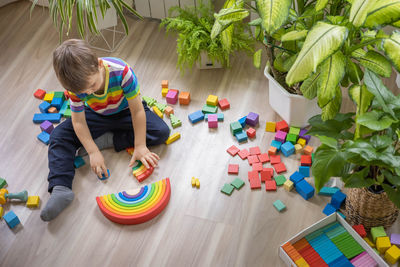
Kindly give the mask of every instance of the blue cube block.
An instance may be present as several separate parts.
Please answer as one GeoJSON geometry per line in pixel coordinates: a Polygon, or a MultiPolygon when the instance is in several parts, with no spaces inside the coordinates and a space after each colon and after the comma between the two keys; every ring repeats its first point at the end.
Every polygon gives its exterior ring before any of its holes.
{"type": "Polygon", "coordinates": [[[47,145],[49,144],[50,134],[44,131],[43,131],[37,136],[38,140],[39,140],[45,144],[47,145]]]}
{"type": "Polygon", "coordinates": [[[323,210],[323,213],[327,215],[328,216],[337,211],[336,210],[330,203],[328,203],[323,210]]]}
{"type": "Polygon", "coordinates": [[[219,113],[217,114],[218,118],[218,121],[224,121],[224,114],[223,113],[219,113]]]}
{"type": "Polygon", "coordinates": [[[108,177],[106,177],[104,173],[102,173],[102,177],[97,177],[101,180],[105,180],[109,178],[110,176],[110,172],[108,168],[107,171],[108,177]]]}
{"type": "Polygon", "coordinates": [[[36,123],[41,123],[47,120],[53,123],[57,123],[60,122],[61,118],[61,114],[57,113],[36,113],[35,115],[34,113],[33,122],[36,123]]]}
{"type": "Polygon", "coordinates": [[[76,158],[75,156],[74,162],[74,166],[75,168],[79,168],[84,165],[85,165],[85,162],[81,156],[77,156],[76,158]]]}
{"type": "Polygon", "coordinates": [[[51,101],[51,106],[53,106],[54,107],[58,109],[56,110],[60,110],[61,108],[63,103],[63,99],[61,98],[53,98],[52,103],[51,101]]]}
{"type": "Polygon", "coordinates": [[[39,109],[41,113],[47,113],[49,108],[52,106],[47,102],[46,101],[42,102],[39,106],[39,109]]]}
{"type": "Polygon", "coordinates": [[[296,191],[306,200],[307,200],[313,196],[315,191],[313,187],[305,180],[303,179],[295,185],[296,191]]]}
{"type": "Polygon", "coordinates": [[[327,196],[331,196],[335,194],[338,191],[340,191],[340,189],[335,187],[324,187],[319,191],[319,195],[327,196]]]}
{"type": "Polygon", "coordinates": [[[304,176],[300,173],[296,171],[296,172],[293,173],[290,177],[290,179],[294,184],[295,185],[299,182],[304,179],[304,176]]]}
{"type": "Polygon", "coordinates": [[[288,157],[294,153],[295,152],[295,148],[294,145],[290,142],[285,142],[283,145],[282,143],[281,150],[284,155],[284,156],[288,157]]]}
{"type": "Polygon", "coordinates": [[[60,108],[59,112],[63,117],[65,112],[68,108],[69,101],[64,101],[62,107],[61,105],[61,110],[60,108]]]}
{"type": "Polygon", "coordinates": [[[277,151],[280,151],[282,143],[276,140],[272,140],[271,145],[272,146],[277,148],[277,151]]]}
{"type": "Polygon", "coordinates": [[[331,267],[353,267],[354,265],[343,255],[342,255],[336,259],[331,263],[328,265],[331,267]]]}
{"type": "Polygon", "coordinates": [[[242,127],[243,129],[246,125],[246,120],[247,116],[246,116],[242,117],[242,118],[238,120],[242,127]]]}
{"type": "Polygon", "coordinates": [[[337,209],[340,209],[340,207],[345,199],[346,199],[346,195],[340,191],[337,191],[332,197],[331,201],[331,205],[337,209]]]}
{"type": "Polygon", "coordinates": [[[10,211],[4,215],[3,218],[6,222],[8,226],[12,229],[13,228],[19,224],[20,224],[20,221],[16,214],[12,211],[10,211]]]}
{"type": "Polygon", "coordinates": [[[310,167],[308,166],[301,166],[299,167],[299,171],[302,175],[303,174],[304,177],[310,177],[310,167]]]}
{"type": "Polygon", "coordinates": [[[193,124],[203,120],[204,118],[204,113],[200,110],[197,111],[188,115],[189,121],[193,124]]]}
{"type": "Polygon", "coordinates": [[[237,133],[236,132],[235,136],[237,139],[239,143],[247,141],[248,139],[246,132],[242,131],[237,133]]]}

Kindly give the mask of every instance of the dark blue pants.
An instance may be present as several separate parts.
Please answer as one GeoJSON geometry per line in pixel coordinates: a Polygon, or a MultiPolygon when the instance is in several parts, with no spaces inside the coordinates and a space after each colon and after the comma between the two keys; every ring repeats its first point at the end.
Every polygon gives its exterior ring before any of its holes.
{"type": "MultiPolygon", "coordinates": [[[[49,174],[48,178],[49,184],[48,191],[51,192],[53,187],[57,185],[62,185],[72,189],[72,182],[74,177],[75,171],[73,163],[77,149],[82,146],[74,131],[71,119],[69,118],[56,127],[51,134],[50,139],[48,152],[49,170],[49,174]]],[[[87,124],[93,140],[108,132],[114,133],[113,140],[115,150],[118,152],[130,147],[134,147],[134,134],[130,110],[126,109],[116,114],[107,116],[101,115],[86,107],[85,113],[87,124]]],[[[143,100],[146,117],[146,146],[152,146],[164,143],[169,136],[170,130],[166,123],[149,109],[143,100]]]]}

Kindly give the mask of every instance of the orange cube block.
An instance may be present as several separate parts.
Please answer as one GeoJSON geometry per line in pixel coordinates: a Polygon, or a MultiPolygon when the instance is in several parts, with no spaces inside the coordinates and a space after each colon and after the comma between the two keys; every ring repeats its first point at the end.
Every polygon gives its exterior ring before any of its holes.
{"type": "Polygon", "coordinates": [[[305,146],[304,150],[303,150],[305,155],[311,155],[313,151],[313,147],[308,145],[306,146],[305,146]]]}
{"type": "Polygon", "coordinates": [[[190,93],[188,92],[180,92],[178,99],[179,99],[179,103],[182,105],[188,105],[190,102],[190,93]]]}
{"type": "Polygon", "coordinates": [[[164,111],[164,112],[169,118],[170,114],[174,114],[174,111],[172,107],[168,106],[167,106],[164,111]]]}
{"type": "Polygon", "coordinates": [[[48,109],[48,113],[57,113],[58,112],[56,108],[55,107],[51,107],[48,109]]]}
{"type": "Polygon", "coordinates": [[[161,84],[162,88],[168,88],[168,80],[162,80],[161,84]]]}
{"type": "Polygon", "coordinates": [[[272,146],[268,149],[268,155],[276,155],[277,151],[277,148],[272,146]]]}

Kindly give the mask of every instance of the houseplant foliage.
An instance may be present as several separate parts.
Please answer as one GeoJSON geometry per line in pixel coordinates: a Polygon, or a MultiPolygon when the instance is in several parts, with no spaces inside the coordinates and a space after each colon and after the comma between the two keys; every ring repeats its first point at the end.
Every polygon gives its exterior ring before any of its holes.
{"type": "MultiPolygon", "coordinates": [[[[400,1],[394,0],[382,0],[378,1],[364,0],[256,0],[256,5],[251,7],[250,0],[238,0],[230,6],[223,8],[215,16],[216,20],[210,37],[215,38],[222,34],[229,35],[232,28],[247,23],[243,21],[244,14],[251,12],[257,13],[259,18],[252,20],[248,24],[254,28],[254,38],[263,43],[270,70],[274,78],[290,93],[301,94],[310,100],[317,97],[319,106],[322,110],[322,120],[333,119],[340,109],[342,101],[342,87],[350,93],[350,89],[363,87],[364,71],[368,70],[380,77],[389,77],[392,72],[392,66],[400,72],[400,34],[396,31],[387,34],[380,29],[387,25],[400,26],[400,1]]],[[[258,50],[254,55],[255,66],[260,67],[260,63],[262,50],[258,50]]],[[[223,42],[223,46],[229,46],[229,42],[223,42]]],[[[357,108],[362,114],[363,108],[357,108]]]]}
{"type": "Polygon", "coordinates": [[[182,8],[177,6],[169,8],[169,17],[162,20],[161,25],[165,27],[167,32],[174,31],[178,33],[177,46],[178,60],[177,64],[183,74],[185,68],[191,69],[194,63],[200,59],[200,55],[202,51],[206,52],[208,56],[213,62],[217,61],[224,66],[230,66],[229,56],[235,51],[245,51],[251,54],[255,51],[253,47],[254,43],[252,37],[245,33],[244,29],[247,25],[242,25],[235,30],[230,32],[229,46],[222,45],[223,39],[223,35],[213,39],[210,38],[211,31],[215,20],[213,13],[214,9],[211,2],[204,3],[201,0],[196,7],[186,7],[182,8]]]}
{"type": "MultiPolygon", "coordinates": [[[[122,0],[48,0],[50,14],[54,24],[58,29],[61,41],[65,28],[68,35],[72,25],[73,16],[76,16],[76,22],[78,31],[83,39],[85,36],[85,24],[88,25],[89,31],[95,34],[100,34],[97,25],[98,19],[101,15],[103,19],[107,10],[113,6],[122,22],[126,35],[129,31],[128,26],[123,10],[125,8],[131,13],[142,19],[144,18],[138,13],[128,4],[122,0]],[[97,6],[100,10],[100,13],[97,12],[97,6]]],[[[39,0],[33,0],[30,12],[31,12],[39,0]]]]}

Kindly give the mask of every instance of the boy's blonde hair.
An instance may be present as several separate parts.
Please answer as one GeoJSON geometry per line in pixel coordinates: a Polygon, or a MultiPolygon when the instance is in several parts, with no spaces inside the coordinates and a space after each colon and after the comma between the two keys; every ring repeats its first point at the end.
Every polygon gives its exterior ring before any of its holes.
{"type": "Polygon", "coordinates": [[[63,42],[53,53],[53,66],[56,74],[63,87],[72,92],[79,93],[88,86],[88,77],[98,72],[98,60],[97,56],[90,48],[86,41],[78,39],[70,39],[63,42]]]}

